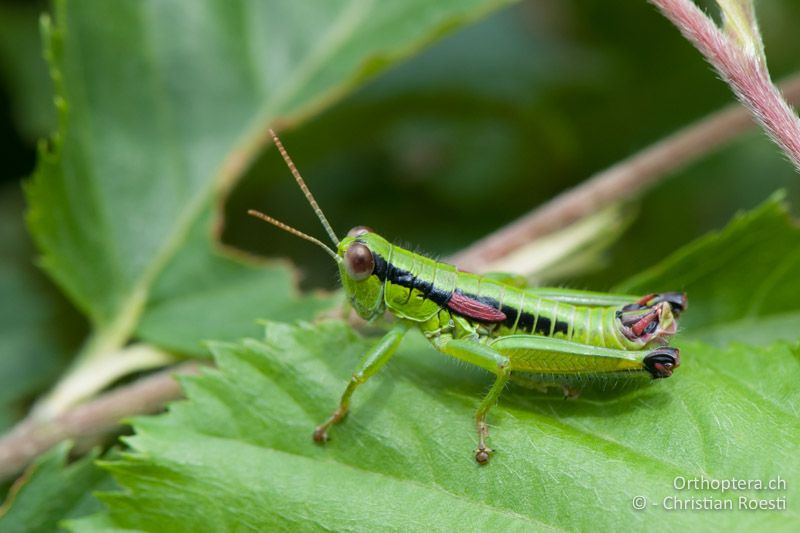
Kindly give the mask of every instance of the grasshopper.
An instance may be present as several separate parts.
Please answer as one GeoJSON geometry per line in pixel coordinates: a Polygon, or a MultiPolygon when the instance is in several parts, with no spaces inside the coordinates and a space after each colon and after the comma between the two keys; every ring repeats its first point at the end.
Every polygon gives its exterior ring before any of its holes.
{"type": "Polygon", "coordinates": [[[391,329],[368,351],[354,371],[335,411],[312,433],[315,442],[327,442],[329,428],[346,417],[353,392],[390,360],[408,329],[417,328],[438,351],[484,369],[496,376],[494,383],[474,413],[478,442],[474,457],[479,464],[487,463],[493,450],[487,445],[488,433],[487,416],[509,381],[537,388],[562,387],[568,397],[574,393],[568,384],[586,377],[620,378],[645,375],[654,379],[667,378],[680,364],[679,349],[666,346],[668,339],[677,332],[677,319],[687,306],[686,295],[677,291],[638,297],[564,289],[527,287],[521,277],[504,274],[476,275],[396,246],[366,226],[355,227],[339,240],[276,134],[270,130],[273,140],[301,190],[333,242],[335,250],[315,238],[253,209],[248,213],[323,248],[337,264],[343,288],[353,309],[365,320],[372,321],[390,313],[397,319],[391,329]]]}

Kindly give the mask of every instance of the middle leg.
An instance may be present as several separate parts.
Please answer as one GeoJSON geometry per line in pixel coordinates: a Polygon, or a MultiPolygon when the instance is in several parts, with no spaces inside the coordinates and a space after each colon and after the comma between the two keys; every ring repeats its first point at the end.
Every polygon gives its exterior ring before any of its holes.
{"type": "Polygon", "coordinates": [[[485,464],[489,461],[490,455],[493,451],[486,443],[489,431],[486,420],[489,411],[496,403],[510,377],[509,359],[486,345],[471,340],[458,339],[439,343],[436,347],[442,352],[466,362],[488,370],[497,376],[493,385],[481,402],[475,414],[475,422],[478,435],[478,445],[475,451],[475,459],[480,464],[485,464]]]}

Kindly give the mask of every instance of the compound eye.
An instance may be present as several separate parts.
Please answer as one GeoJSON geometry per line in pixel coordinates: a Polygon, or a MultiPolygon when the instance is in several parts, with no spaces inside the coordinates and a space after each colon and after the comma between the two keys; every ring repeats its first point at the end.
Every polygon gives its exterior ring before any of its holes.
{"type": "Polygon", "coordinates": [[[375,264],[374,259],[371,252],[366,245],[356,242],[349,247],[344,255],[345,265],[348,274],[354,281],[360,281],[369,277],[373,272],[375,264]]]}
{"type": "Polygon", "coordinates": [[[349,237],[356,237],[368,233],[374,232],[371,227],[365,226],[356,226],[349,231],[347,235],[349,237]]]}

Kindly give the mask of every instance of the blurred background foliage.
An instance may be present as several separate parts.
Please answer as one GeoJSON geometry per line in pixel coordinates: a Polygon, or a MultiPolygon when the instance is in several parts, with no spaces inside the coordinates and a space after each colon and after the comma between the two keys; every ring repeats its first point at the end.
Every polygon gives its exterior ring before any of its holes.
{"type": "MultiPolygon", "coordinates": [[[[299,130],[286,135],[285,143],[339,231],[365,223],[396,240],[409,243],[425,252],[444,255],[456,251],[585,178],[733,100],[729,91],[690,45],[646,2],[560,1],[530,1],[502,11],[477,24],[453,34],[422,54],[385,74],[299,130]]],[[[792,168],[760,131],[754,132],[674,177],[629,208],[639,212],[630,229],[608,253],[606,267],[570,285],[603,290],[714,227],[719,229],[737,210],[756,206],[777,188],[789,188],[789,202],[795,204],[800,188],[792,168]]],[[[267,151],[234,193],[228,205],[226,241],[257,252],[291,256],[316,284],[335,285],[334,273],[318,251],[268,228],[256,229],[239,213],[254,204],[279,218],[319,233],[319,228],[275,152],[267,151]]],[[[758,5],[771,69],[777,80],[796,67],[796,42],[791,23],[800,13],[800,4],[786,1],[758,5]]]]}
{"type": "MultiPolygon", "coordinates": [[[[531,0],[501,11],[472,26],[453,33],[418,56],[385,73],[305,125],[285,134],[285,143],[339,232],[358,224],[368,224],[391,238],[437,256],[452,253],[596,172],[733,100],[727,87],[718,80],[700,56],[647,2],[531,0]]],[[[787,188],[791,205],[800,195],[800,187],[790,166],[757,130],[657,187],[630,209],[638,213],[627,233],[607,252],[605,268],[569,284],[601,290],[654,262],[687,241],[721,225],[737,210],[755,206],[777,188],[787,188]]],[[[33,169],[35,141],[48,135],[54,126],[50,84],[41,54],[37,19],[46,2],[3,0],[0,4],[0,129],[3,194],[14,196],[17,185],[33,169]]],[[[255,224],[242,213],[253,206],[301,228],[320,233],[317,224],[275,152],[268,149],[232,193],[226,208],[225,242],[264,255],[291,257],[305,274],[305,287],[335,287],[336,275],[318,251],[291,237],[255,224]]],[[[800,15],[798,2],[783,0],[758,5],[772,75],[778,80],[796,67],[796,38],[793,23],[800,15]]]]}
{"type": "MultiPolygon", "coordinates": [[[[391,239],[436,256],[452,253],[593,174],[733,100],[726,85],[719,81],[700,55],[647,2],[529,0],[496,13],[478,23],[453,33],[420,54],[376,78],[300,128],[287,129],[284,142],[340,234],[356,224],[368,224],[391,239]]],[[[19,324],[19,339],[36,337],[30,333],[56,323],[68,325],[62,338],[39,339],[59,346],[38,346],[4,337],[4,348],[18,353],[8,366],[34,365],[43,370],[28,388],[39,389],[56,375],[83,335],[83,321],[38,271],[20,219],[24,208],[18,184],[33,171],[36,142],[55,131],[52,91],[41,51],[37,17],[49,4],[27,0],[1,0],[0,5],[0,133],[3,254],[24,261],[3,261],[3,294],[18,298],[47,300],[32,317],[19,312],[8,297],[2,308],[2,320],[19,324]]],[[[755,131],[661,184],[629,209],[637,214],[627,232],[605,253],[602,266],[578,279],[564,280],[572,287],[603,290],[656,261],[690,240],[722,225],[738,210],[754,207],[779,187],[787,189],[789,204],[799,205],[800,185],[790,165],[760,131],[755,131]]],[[[337,276],[326,257],[310,245],[245,217],[246,208],[257,208],[319,236],[322,232],[275,150],[266,150],[232,192],[226,205],[225,243],[266,256],[290,257],[303,273],[305,288],[335,288],[337,276]]],[[[796,69],[796,22],[800,16],[800,3],[788,0],[759,3],[758,12],[772,74],[777,80],[796,69]]]]}

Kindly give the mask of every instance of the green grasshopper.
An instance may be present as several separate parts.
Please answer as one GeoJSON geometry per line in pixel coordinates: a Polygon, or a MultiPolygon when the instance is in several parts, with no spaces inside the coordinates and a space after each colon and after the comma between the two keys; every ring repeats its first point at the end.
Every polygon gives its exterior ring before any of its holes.
{"type": "Polygon", "coordinates": [[[567,394],[572,393],[567,384],[588,377],[616,377],[647,376],[655,379],[669,377],[680,364],[679,349],[665,346],[669,337],[677,332],[677,319],[687,306],[686,294],[675,292],[648,295],[640,297],[550,288],[529,288],[516,277],[506,274],[475,275],[396,246],[366,226],[355,227],[340,241],[274,131],[270,131],[277,148],[335,246],[335,251],[319,240],[253,209],[247,213],[322,247],[335,261],[340,271],[341,282],[351,304],[361,318],[370,321],[383,317],[387,311],[397,319],[394,326],[369,350],[355,370],[333,414],[313,431],[314,440],[323,444],[328,438],[328,429],[346,416],[353,392],[389,361],[407,330],[417,328],[438,351],[489,371],[497,377],[475,413],[478,444],[474,457],[479,464],[486,464],[493,450],[488,445],[487,415],[509,380],[533,387],[562,386],[567,394]]]}

